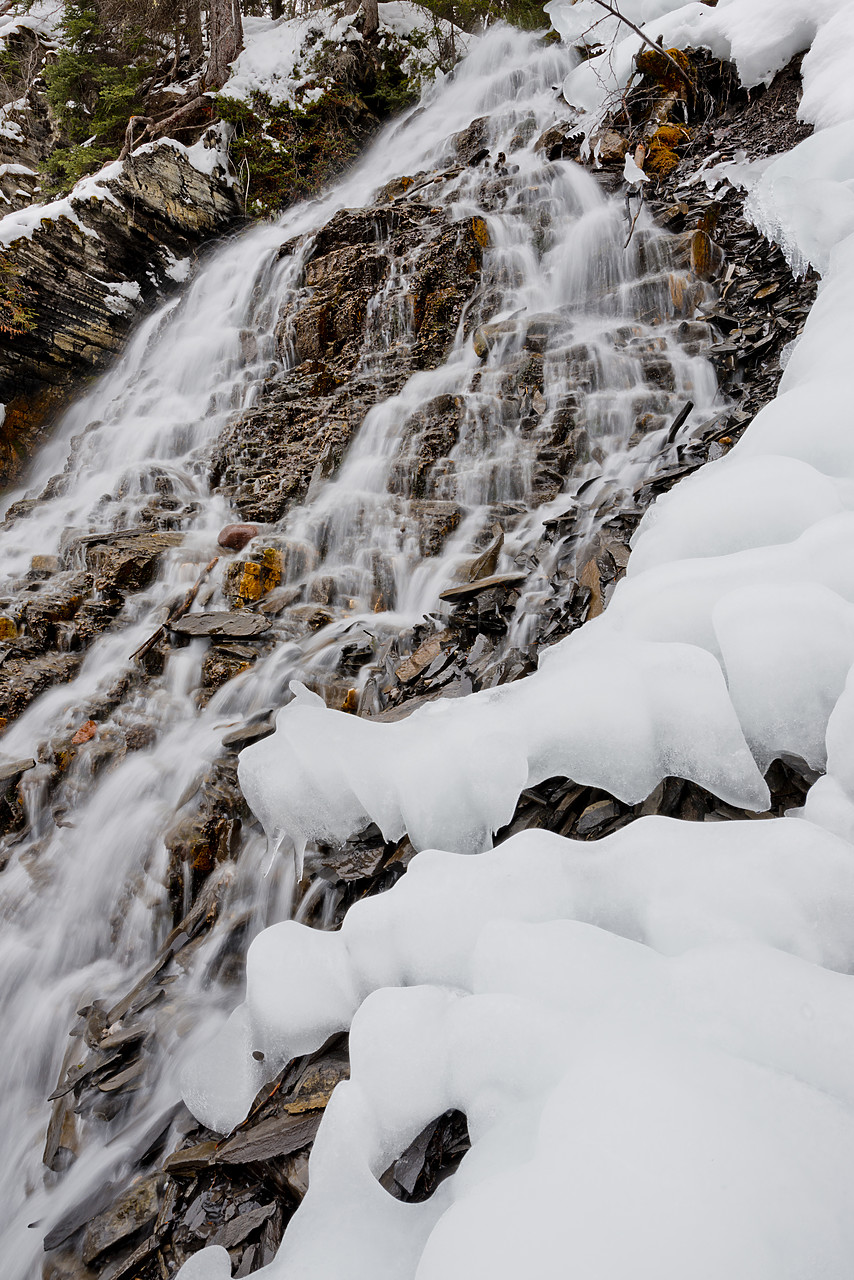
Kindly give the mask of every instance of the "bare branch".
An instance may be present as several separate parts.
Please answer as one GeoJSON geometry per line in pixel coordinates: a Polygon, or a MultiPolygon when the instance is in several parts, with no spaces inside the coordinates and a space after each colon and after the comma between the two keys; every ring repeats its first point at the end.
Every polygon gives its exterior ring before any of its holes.
{"type": "Polygon", "coordinates": [[[661,43],[646,35],[640,27],[623,15],[620,11],[605,0],[593,0],[593,2],[626,25],[648,45],[663,56],[673,67],[680,77],[692,90],[696,89],[695,84],[678,62],[664,49],[661,43]]]}

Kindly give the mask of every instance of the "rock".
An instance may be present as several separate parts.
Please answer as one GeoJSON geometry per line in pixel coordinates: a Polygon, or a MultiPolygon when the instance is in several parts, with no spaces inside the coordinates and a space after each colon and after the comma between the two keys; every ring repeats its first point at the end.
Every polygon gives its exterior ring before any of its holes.
{"type": "Polygon", "coordinates": [[[219,546],[230,550],[241,551],[253,539],[258,536],[260,531],[257,525],[249,523],[227,525],[221,530],[217,540],[219,546]]]}
{"type": "Polygon", "coordinates": [[[232,1248],[246,1240],[248,1236],[261,1227],[276,1211],[276,1203],[271,1203],[267,1205],[259,1205],[244,1212],[240,1212],[211,1235],[208,1242],[211,1245],[218,1245],[226,1249],[232,1248]]]}
{"type": "Polygon", "coordinates": [[[612,129],[604,129],[593,135],[590,141],[593,154],[601,165],[605,167],[611,167],[623,164],[629,148],[628,140],[616,131],[612,129]]]}
{"type": "Polygon", "coordinates": [[[215,1158],[217,1163],[236,1164],[268,1160],[289,1155],[310,1145],[314,1140],[323,1114],[322,1110],[297,1116],[286,1114],[266,1118],[240,1131],[218,1146],[215,1158]]]}
{"type": "Polygon", "coordinates": [[[164,1172],[176,1177],[192,1176],[199,1171],[208,1167],[214,1162],[220,1144],[218,1139],[213,1139],[172,1153],[164,1162],[163,1167],[164,1172]]]}
{"type": "Polygon", "coordinates": [[[160,1174],[139,1181],[110,1208],[90,1221],[84,1234],[81,1252],[84,1262],[91,1263],[101,1254],[153,1224],[158,1214],[159,1204],[160,1174]]]}
{"type": "Polygon", "coordinates": [[[297,1201],[301,1201],[307,1192],[309,1184],[309,1152],[297,1152],[286,1159],[283,1164],[283,1176],[286,1184],[291,1193],[297,1201]]]}
{"type": "Polygon", "coordinates": [[[254,742],[259,741],[275,732],[275,724],[267,719],[255,723],[251,723],[230,731],[222,737],[222,745],[230,749],[238,751],[254,742]]]}
{"type": "Polygon", "coordinates": [[[31,572],[46,576],[58,572],[61,567],[61,562],[58,556],[52,555],[34,555],[31,560],[31,572]]]}
{"type": "Polygon", "coordinates": [[[504,531],[500,529],[493,540],[481,554],[459,566],[455,576],[464,582],[470,582],[489,577],[494,575],[504,543],[504,531]]]}
{"type": "Polygon", "coordinates": [[[35,323],[23,344],[13,335],[0,332],[0,401],[90,374],[118,351],[139,312],[164,289],[174,287],[167,272],[176,257],[186,257],[200,242],[233,222],[239,214],[238,198],[221,171],[208,174],[196,170],[184,154],[165,142],[127,160],[117,175],[104,182],[102,192],[89,183],[90,198],[71,195],[71,208],[86,232],[60,212],[36,226],[31,238],[22,235],[5,250],[12,267],[26,279],[35,323]]]}
{"type": "Polygon", "coordinates": [[[537,140],[534,145],[536,150],[544,152],[547,158],[552,161],[569,156],[577,158],[579,148],[584,136],[584,132],[571,122],[563,122],[554,125],[547,129],[537,140]]]}
{"type": "Polygon", "coordinates": [[[523,572],[518,572],[489,576],[468,584],[450,588],[440,593],[440,599],[450,601],[454,603],[463,602],[473,598],[482,592],[495,588],[509,590],[524,583],[527,579],[527,574],[523,572]]]}
{"type": "Polygon", "coordinates": [[[349,1058],[346,1048],[336,1047],[326,1051],[320,1051],[319,1055],[303,1069],[284,1104],[286,1112],[293,1115],[300,1114],[324,1108],[327,1104],[334,1088],[341,1080],[350,1078],[349,1058]]]}
{"type": "Polygon", "coordinates": [[[415,679],[442,653],[442,643],[450,638],[450,633],[446,631],[432,636],[417,648],[414,653],[396,667],[395,673],[400,681],[406,683],[415,679]]]}
{"type": "Polygon", "coordinates": [[[88,742],[95,737],[98,731],[98,726],[93,720],[89,719],[77,730],[71,740],[72,745],[80,745],[88,742]]]}
{"type": "Polygon", "coordinates": [[[9,617],[0,615],[0,641],[13,640],[16,638],[18,633],[15,621],[9,617]]]}
{"type": "Polygon", "coordinates": [[[257,636],[269,631],[272,624],[268,618],[255,613],[222,611],[193,614],[188,614],[169,625],[169,629],[179,634],[195,637],[212,636],[223,636],[242,638],[257,636]]]}
{"type": "Polygon", "coordinates": [[[586,807],[579,818],[574,833],[579,838],[586,838],[603,828],[606,824],[619,817],[621,812],[620,807],[616,801],[607,799],[594,802],[586,807]]]}

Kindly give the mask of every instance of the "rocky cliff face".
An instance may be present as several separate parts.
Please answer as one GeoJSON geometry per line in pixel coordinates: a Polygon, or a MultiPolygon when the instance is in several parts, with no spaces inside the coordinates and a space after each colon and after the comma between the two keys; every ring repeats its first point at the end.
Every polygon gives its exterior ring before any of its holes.
{"type": "Polygon", "coordinates": [[[33,330],[24,334],[0,333],[0,397],[15,414],[21,411],[20,397],[30,398],[47,389],[62,389],[103,366],[120,348],[139,312],[190,271],[192,256],[202,242],[223,231],[239,217],[240,205],[214,150],[191,159],[186,150],[167,142],[149,147],[105,171],[103,178],[84,182],[69,199],[11,215],[0,226],[9,268],[26,284],[28,305],[33,314],[33,330]]]}
{"type": "Polygon", "coordinates": [[[305,498],[312,477],[327,478],[338,467],[352,436],[373,404],[397,392],[415,370],[435,367],[446,352],[480,278],[483,251],[489,242],[485,223],[477,217],[451,224],[445,211],[415,201],[399,206],[384,202],[368,210],[343,210],[314,238],[293,305],[281,314],[278,329],[280,351],[294,363],[285,380],[272,383],[258,408],[236,418],[215,447],[212,462],[212,484],[230,498],[244,518],[269,522],[279,520],[291,504],[305,498]],[[388,316],[388,338],[396,358],[373,363],[364,359],[365,331],[371,307],[380,306],[393,271],[406,261],[408,281],[397,334],[393,315],[388,316]]]}

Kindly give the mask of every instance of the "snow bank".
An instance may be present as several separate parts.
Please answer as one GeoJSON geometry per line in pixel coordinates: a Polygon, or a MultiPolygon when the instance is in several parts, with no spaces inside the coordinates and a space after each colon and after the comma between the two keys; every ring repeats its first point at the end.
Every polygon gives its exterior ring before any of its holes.
{"type": "MultiPolygon", "coordinates": [[[[231,75],[221,91],[224,96],[251,104],[257,95],[264,95],[274,107],[306,105],[306,91],[311,94],[318,85],[318,77],[313,68],[313,61],[324,42],[359,42],[362,38],[356,24],[359,13],[345,14],[335,8],[321,8],[303,18],[274,20],[248,17],[244,20],[245,48],[233,65],[231,75]]],[[[447,37],[452,29],[450,23],[434,20],[428,12],[407,0],[396,0],[378,5],[380,48],[395,40],[410,41],[415,35],[416,41],[403,65],[409,75],[432,73],[440,61],[439,40],[447,37]]],[[[471,37],[453,27],[455,39],[461,55],[467,50],[471,37]]]]}
{"type": "Polygon", "coordinates": [[[854,1177],[854,1088],[849,1068],[854,1019],[846,970],[854,960],[850,920],[854,870],[848,845],[805,821],[694,826],[650,817],[604,840],[595,849],[543,833],[525,833],[477,859],[434,852],[422,854],[392,892],[353,906],[339,934],[323,934],[289,922],[263,932],[249,951],[247,1000],[191,1075],[186,1097],[195,1114],[220,1131],[238,1123],[259,1086],[292,1056],[316,1048],[334,1031],[350,1026],[351,1080],[336,1088],[311,1156],[309,1192],[266,1275],[358,1280],[518,1275],[664,1278],[742,1276],[756,1280],[846,1275],[854,1231],[846,1209],[854,1177]],[[376,1179],[431,1120],[451,1107],[465,1111],[473,1146],[456,1175],[422,1205],[401,1205],[383,1190],[376,1179]]]}
{"type": "MultiPolygon", "coordinates": [[[[739,167],[738,182],[749,190],[746,213],[768,238],[781,244],[794,270],[800,274],[810,265],[825,274],[833,247],[854,231],[854,84],[849,58],[854,36],[854,10],[848,0],[722,0],[714,7],[698,2],[675,6],[667,0],[629,0],[621,6],[623,13],[666,47],[708,48],[714,56],[734,61],[744,86],[767,84],[798,53],[808,51],[802,66],[804,91],[798,117],[816,126],[818,133],[769,164],[767,159],[739,167]]],[[[594,0],[553,0],[545,7],[563,38],[593,48],[605,41],[608,51],[583,62],[567,77],[563,90],[566,100],[586,113],[590,131],[631,80],[636,55],[646,46],[625,24],[605,15],[594,0]]]]}
{"type": "Polygon", "coordinates": [[[35,0],[27,9],[26,13],[8,14],[0,18],[0,42],[5,44],[9,38],[22,30],[31,30],[44,39],[51,40],[57,35],[61,21],[64,15],[64,4],[59,0],[35,0]]]}
{"type": "MultiPolygon", "coordinates": [[[[228,1129],[242,1118],[257,1088],[287,1061],[349,1026],[352,1076],[333,1093],[310,1160],[310,1188],[266,1274],[272,1280],[462,1280],[466,1276],[670,1280],[848,1278],[854,1240],[854,1020],[851,1001],[854,942],[854,377],[849,350],[854,307],[854,230],[848,212],[854,102],[844,68],[850,7],[831,0],[719,0],[717,7],[625,0],[624,11],[670,43],[702,43],[735,60],[746,83],[759,84],[809,44],[804,105],[821,132],[763,173],[751,206],[780,227],[793,262],[821,261],[827,276],[779,390],[727,458],[683,482],[640,523],[630,567],[604,614],[546,653],[539,672],[515,685],[424,709],[399,724],[374,724],[328,710],[305,691],[279,713],[275,735],[241,753],[240,782],[272,840],[339,839],[371,818],[391,837],[406,829],[415,843],[458,850],[421,852],[393,891],[352,907],[339,934],[322,934],[288,922],[262,933],[249,952],[246,1000],[184,1080],[188,1105],[213,1128],[228,1129]],[[593,846],[528,832],[478,856],[526,783],[560,771],[633,800],[673,772],[758,811],[767,801],[761,771],[781,752],[826,770],[797,816],[709,825],[644,818],[593,846]],[[393,1201],[377,1179],[425,1126],[450,1107],[465,1111],[473,1146],[456,1173],[418,1206],[393,1201]]],[[[593,112],[603,105],[602,77],[628,78],[636,43],[615,26],[616,55],[579,66],[566,90],[593,112]]],[[[598,8],[584,1],[549,6],[561,34],[577,41],[598,8]]],[[[206,1280],[226,1275],[221,1253],[199,1254],[182,1274],[206,1280]]]]}

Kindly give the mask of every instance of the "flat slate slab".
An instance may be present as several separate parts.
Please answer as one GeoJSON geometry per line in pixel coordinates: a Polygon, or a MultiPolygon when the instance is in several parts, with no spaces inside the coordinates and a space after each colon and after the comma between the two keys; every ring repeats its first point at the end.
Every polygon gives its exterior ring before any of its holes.
{"type": "Polygon", "coordinates": [[[453,601],[462,601],[494,587],[508,589],[520,585],[526,581],[527,573],[518,572],[512,573],[500,574],[482,578],[460,586],[450,588],[440,593],[439,599],[453,601]]]}
{"type": "Polygon", "coordinates": [[[188,614],[168,625],[170,631],[193,637],[221,637],[244,638],[258,636],[270,630],[272,624],[269,618],[255,613],[221,611],[188,614]]]}

